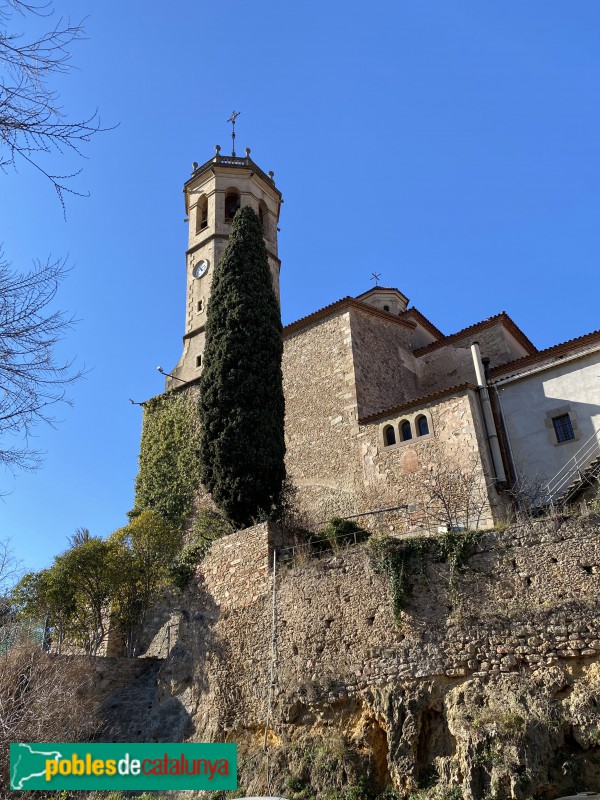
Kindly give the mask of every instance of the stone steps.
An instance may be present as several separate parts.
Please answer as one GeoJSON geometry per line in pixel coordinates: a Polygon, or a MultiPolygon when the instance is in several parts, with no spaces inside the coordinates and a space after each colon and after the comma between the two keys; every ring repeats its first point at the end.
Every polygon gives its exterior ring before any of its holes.
{"type": "Polygon", "coordinates": [[[163,663],[163,659],[153,658],[141,658],[139,659],[123,659],[124,685],[109,694],[99,708],[101,724],[96,735],[97,741],[112,742],[139,742],[148,741],[149,729],[149,720],[158,704],[157,687],[158,674],[163,663]]]}

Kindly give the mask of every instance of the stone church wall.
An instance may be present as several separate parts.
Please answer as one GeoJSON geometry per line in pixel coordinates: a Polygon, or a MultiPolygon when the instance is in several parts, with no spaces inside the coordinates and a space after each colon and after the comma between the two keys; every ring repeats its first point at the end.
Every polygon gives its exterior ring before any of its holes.
{"type": "Polygon", "coordinates": [[[479,342],[482,357],[490,358],[492,368],[527,354],[526,350],[516,342],[500,322],[471,334],[453,341],[454,346],[469,349],[474,340],[479,342]]]}
{"type": "Polygon", "coordinates": [[[514,357],[513,351],[509,345],[506,332],[499,323],[483,330],[472,333],[462,339],[454,340],[449,344],[432,350],[421,355],[416,350],[419,374],[419,388],[422,395],[465,383],[476,383],[476,378],[470,348],[473,341],[479,341],[482,358],[490,358],[492,368],[505,363],[514,357]]]}
{"type": "MultiPolygon", "coordinates": [[[[492,519],[491,503],[495,503],[495,490],[488,489],[490,466],[482,457],[484,451],[481,424],[478,418],[477,399],[473,392],[467,390],[425,405],[415,407],[361,426],[359,441],[361,455],[363,504],[372,508],[375,497],[381,507],[407,504],[410,512],[399,511],[365,519],[364,524],[385,532],[410,530],[425,526],[434,531],[444,520],[437,515],[438,504],[430,500],[430,482],[432,475],[444,480],[449,497],[454,503],[460,490],[461,473],[471,476],[473,510],[478,509],[480,527],[490,526],[492,519]],[[430,431],[429,435],[421,437],[414,436],[416,416],[426,414],[430,431]],[[413,438],[405,442],[400,441],[399,429],[403,419],[412,422],[413,438]],[[384,447],[383,430],[389,423],[395,427],[397,444],[384,447]]],[[[470,521],[472,526],[475,521],[474,516],[470,521]]]]}
{"type": "Polygon", "coordinates": [[[358,428],[356,413],[355,377],[351,346],[350,315],[345,311],[285,339],[283,363],[284,387],[286,402],[286,468],[298,491],[297,503],[313,522],[325,520],[335,514],[342,516],[356,511],[355,478],[357,456],[354,442],[358,428]]]}
{"type": "MultiPolygon", "coordinates": [[[[476,398],[466,391],[422,406],[416,405],[400,415],[362,424],[357,423],[357,394],[365,401],[381,403],[391,401],[394,382],[400,392],[414,391],[414,375],[404,363],[401,334],[397,336],[396,325],[353,310],[333,317],[286,339],[284,354],[284,390],[286,398],[286,467],[296,490],[295,502],[307,524],[312,527],[323,526],[329,518],[377,511],[361,520],[367,528],[383,532],[409,530],[424,523],[422,507],[427,498],[425,479],[429,479],[432,468],[444,465],[473,474],[483,524],[491,521],[490,502],[495,502],[485,483],[492,473],[485,459],[485,445],[476,398]],[[413,421],[419,413],[426,413],[430,422],[430,436],[401,443],[397,424],[407,417],[413,421]],[[390,422],[396,424],[397,445],[384,448],[382,428],[390,422]],[[417,506],[417,516],[408,516],[406,509],[380,513],[381,509],[400,505],[417,506]],[[366,367],[373,348],[379,346],[383,352],[366,367]],[[387,362],[382,356],[390,352],[387,362]]],[[[426,524],[437,531],[437,521],[432,517],[426,524]]]]}
{"type": "Polygon", "coordinates": [[[466,383],[476,383],[476,379],[470,348],[460,348],[448,345],[436,349],[417,358],[419,373],[419,387],[421,395],[427,395],[453,386],[457,386],[466,383]]]}
{"type": "Polygon", "coordinates": [[[409,401],[418,395],[415,360],[411,351],[412,330],[390,320],[374,316],[353,308],[351,315],[352,344],[357,391],[358,414],[360,418],[409,401]]]}

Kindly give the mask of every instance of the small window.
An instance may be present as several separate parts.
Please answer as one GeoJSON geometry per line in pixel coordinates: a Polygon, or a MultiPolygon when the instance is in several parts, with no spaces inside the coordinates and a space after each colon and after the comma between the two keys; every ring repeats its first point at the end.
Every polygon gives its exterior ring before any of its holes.
{"type": "Polygon", "coordinates": [[[383,308],[384,311],[389,312],[390,310],[390,309],[389,305],[384,305],[383,308]]]}
{"type": "Polygon", "coordinates": [[[384,428],[383,434],[384,436],[384,442],[386,447],[396,444],[396,440],[395,431],[393,426],[389,425],[384,428]]]}
{"type": "Polygon", "coordinates": [[[400,428],[402,441],[407,441],[412,439],[412,432],[409,420],[404,420],[401,424],[400,428]]]}
{"type": "Polygon", "coordinates": [[[557,442],[559,443],[575,439],[575,436],[571,420],[569,414],[564,414],[552,418],[552,421],[557,442]]]}
{"type": "Polygon", "coordinates": [[[233,190],[227,192],[225,199],[225,222],[231,223],[237,211],[240,207],[240,196],[238,192],[233,190]]]}
{"type": "Polygon", "coordinates": [[[200,368],[202,364],[202,357],[203,356],[199,355],[197,356],[196,357],[196,368],[200,368]]]}
{"type": "Polygon", "coordinates": [[[197,303],[197,312],[199,313],[203,311],[203,300],[199,300],[197,303]]]}
{"type": "Polygon", "coordinates": [[[416,419],[417,436],[424,436],[429,434],[429,430],[427,418],[423,415],[421,415],[416,419]]]}
{"type": "Polygon", "coordinates": [[[204,194],[198,201],[196,209],[196,234],[208,227],[208,199],[204,194]]]}

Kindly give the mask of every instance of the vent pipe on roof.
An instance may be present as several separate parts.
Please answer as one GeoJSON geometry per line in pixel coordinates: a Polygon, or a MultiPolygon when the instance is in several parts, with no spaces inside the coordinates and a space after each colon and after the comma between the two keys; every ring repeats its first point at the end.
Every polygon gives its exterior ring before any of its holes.
{"type": "Polygon", "coordinates": [[[485,428],[493,466],[497,483],[506,483],[506,475],[503,464],[497,431],[494,420],[487,384],[486,373],[480,351],[478,342],[474,341],[471,346],[471,350],[478,388],[485,428]]]}

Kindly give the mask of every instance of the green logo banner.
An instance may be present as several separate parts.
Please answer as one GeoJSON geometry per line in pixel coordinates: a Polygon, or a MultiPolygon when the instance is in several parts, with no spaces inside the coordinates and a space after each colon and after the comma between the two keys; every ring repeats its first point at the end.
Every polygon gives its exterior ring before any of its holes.
{"type": "Polygon", "coordinates": [[[237,788],[237,744],[188,743],[142,744],[111,743],[107,744],[20,743],[10,745],[10,789],[15,790],[193,790],[231,790],[237,788]]]}

